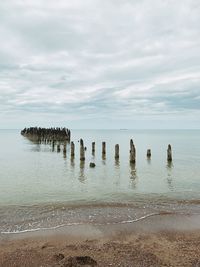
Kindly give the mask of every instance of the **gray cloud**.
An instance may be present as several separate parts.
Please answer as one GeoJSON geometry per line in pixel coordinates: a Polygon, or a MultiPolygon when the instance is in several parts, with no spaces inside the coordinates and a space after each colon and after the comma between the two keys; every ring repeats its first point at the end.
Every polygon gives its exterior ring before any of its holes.
{"type": "Polygon", "coordinates": [[[20,127],[26,124],[42,124],[67,123],[72,127],[77,128],[85,122],[85,128],[102,127],[127,127],[134,122],[134,127],[144,127],[151,123],[152,127],[158,127],[161,121],[168,121],[168,128],[178,124],[180,128],[185,125],[185,120],[189,120],[188,127],[194,128],[199,127],[200,103],[200,27],[200,5],[198,0],[183,0],[182,2],[169,0],[157,0],[150,2],[146,0],[110,0],[106,1],[94,0],[55,1],[51,0],[8,0],[0,3],[0,101],[0,112],[1,127],[20,127]]]}

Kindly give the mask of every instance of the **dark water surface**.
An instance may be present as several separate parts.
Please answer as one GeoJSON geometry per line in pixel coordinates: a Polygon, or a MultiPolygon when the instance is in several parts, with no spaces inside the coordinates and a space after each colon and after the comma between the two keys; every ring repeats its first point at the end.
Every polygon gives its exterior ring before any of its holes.
{"type": "Polygon", "coordinates": [[[75,158],[72,162],[70,155],[70,148],[68,144],[66,157],[62,152],[52,152],[52,145],[36,144],[21,136],[18,130],[0,130],[0,232],[13,232],[28,231],[43,228],[58,227],[62,225],[69,225],[87,223],[104,224],[130,222],[163,212],[192,213],[198,214],[200,210],[200,130],[195,130],[72,130],[72,139],[75,143],[75,158]],[[133,138],[137,152],[137,160],[136,165],[129,165],[129,138],[133,138]],[[85,163],[80,163],[79,156],[79,145],[78,141],[81,137],[84,141],[87,148],[85,163]],[[166,150],[169,143],[173,146],[173,164],[168,164],[166,160],[166,150]],[[101,147],[102,140],[107,142],[107,153],[106,158],[102,160],[101,147]],[[120,146],[120,158],[118,162],[114,158],[114,146],[117,142],[120,146]],[[150,147],[152,151],[152,160],[146,160],[146,151],[150,147]],[[96,152],[94,156],[91,152],[91,144],[94,140],[96,144],[96,152]],[[91,161],[97,165],[94,169],[88,167],[91,161]]]}

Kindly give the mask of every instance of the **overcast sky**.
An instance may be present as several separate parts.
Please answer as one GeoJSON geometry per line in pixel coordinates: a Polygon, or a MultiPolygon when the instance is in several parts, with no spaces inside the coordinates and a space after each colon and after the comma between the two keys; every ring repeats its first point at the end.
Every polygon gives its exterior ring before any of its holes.
{"type": "Polygon", "coordinates": [[[0,0],[0,128],[20,128],[26,126],[37,125],[46,126],[53,125],[67,126],[71,128],[200,128],[200,0],[194,0],[58,0],[0,0]]]}

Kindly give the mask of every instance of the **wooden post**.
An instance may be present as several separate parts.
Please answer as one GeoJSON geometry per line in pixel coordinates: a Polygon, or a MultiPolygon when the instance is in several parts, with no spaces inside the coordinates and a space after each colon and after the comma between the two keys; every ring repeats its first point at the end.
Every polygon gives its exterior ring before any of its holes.
{"type": "Polygon", "coordinates": [[[102,155],[105,156],[106,154],[106,142],[102,142],[102,155]]]}
{"type": "Polygon", "coordinates": [[[151,157],[151,149],[148,149],[147,152],[147,158],[150,159],[151,157]]]}
{"type": "Polygon", "coordinates": [[[116,144],[115,147],[115,159],[119,159],[119,144],[116,144]]]}
{"type": "Polygon", "coordinates": [[[57,152],[60,152],[60,144],[58,144],[57,147],[57,152]]]}
{"type": "Polygon", "coordinates": [[[66,143],[64,143],[63,148],[63,152],[65,155],[67,151],[66,148],[66,143]]]}
{"type": "Polygon", "coordinates": [[[172,162],[172,149],[170,144],[168,145],[167,154],[167,158],[168,162],[172,162]]]}
{"type": "Polygon", "coordinates": [[[95,142],[92,142],[92,154],[95,154],[95,142]]]}
{"type": "Polygon", "coordinates": [[[75,147],[74,142],[71,142],[71,158],[74,158],[75,154],[75,147]]]}
{"type": "Polygon", "coordinates": [[[81,161],[85,161],[85,152],[84,143],[82,139],[80,139],[80,159],[81,161]]]}
{"type": "Polygon", "coordinates": [[[135,163],[136,161],[136,151],[132,138],[130,141],[130,163],[135,163]]]}
{"type": "Polygon", "coordinates": [[[52,146],[52,151],[54,151],[55,147],[55,143],[53,139],[52,146]]]}

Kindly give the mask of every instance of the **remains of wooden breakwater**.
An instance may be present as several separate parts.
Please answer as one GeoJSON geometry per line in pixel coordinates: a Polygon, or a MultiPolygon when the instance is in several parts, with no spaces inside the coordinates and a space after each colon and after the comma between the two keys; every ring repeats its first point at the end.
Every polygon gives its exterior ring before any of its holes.
{"type": "MultiPolygon", "coordinates": [[[[130,141],[130,149],[129,154],[130,164],[135,164],[136,162],[136,148],[134,144],[132,138],[130,141]]],[[[84,147],[84,143],[83,139],[80,139],[80,161],[83,162],[85,161],[85,152],[86,148],[84,147]]],[[[114,156],[115,160],[119,160],[120,156],[120,149],[119,144],[117,144],[115,145],[114,156]]],[[[172,148],[170,144],[168,145],[167,154],[167,160],[170,164],[172,161],[172,148]]],[[[105,160],[106,158],[106,142],[102,142],[102,159],[105,160]]],[[[74,142],[71,142],[71,159],[74,159],[75,155],[75,146],[74,142]]],[[[152,155],[151,149],[147,149],[147,153],[146,155],[148,160],[150,160],[152,155]]],[[[91,146],[92,148],[92,154],[94,157],[95,153],[95,142],[92,142],[91,146]]]]}
{"type": "MultiPolygon", "coordinates": [[[[31,140],[39,143],[50,144],[52,145],[52,151],[55,151],[55,145],[56,147],[57,152],[61,152],[61,144],[63,145],[63,149],[62,150],[65,158],[66,158],[67,148],[67,141],[69,144],[71,137],[71,132],[69,129],[65,128],[47,128],[33,127],[29,127],[31,128],[26,128],[21,131],[21,134],[31,140]]],[[[132,139],[130,139],[130,143],[129,158],[130,164],[135,164],[136,162],[136,148],[132,139]]],[[[84,143],[83,139],[80,139],[80,161],[83,162],[86,160],[85,153],[87,149],[88,148],[84,147],[84,143]]],[[[169,143],[167,150],[167,161],[168,163],[172,163],[172,148],[170,144],[169,143]]],[[[119,144],[116,144],[114,150],[114,156],[115,160],[119,160],[120,156],[120,148],[119,144]]],[[[70,149],[71,159],[73,160],[75,157],[75,145],[73,141],[70,144],[70,149]]],[[[105,160],[106,158],[106,141],[102,142],[102,159],[105,160]]],[[[152,155],[151,149],[147,149],[147,153],[146,155],[148,160],[150,160],[152,155]]],[[[92,142],[91,146],[92,148],[92,154],[94,157],[95,153],[95,142],[92,142]]]]}
{"type": "MultiPolygon", "coordinates": [[[[70,130],[66,128],[59,128],[61,127],[54,128],[47,128],[35,127],[32,127],[28,128],[24,128],[21,132],[22,135],[33,141],[40,142],[48,143],[52,142],[54,147],[54,142],[70,142],[71,136],[71,132],[70,130]]],[[[59,151],[59,146],[58,149],[59,151]]]]}

